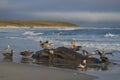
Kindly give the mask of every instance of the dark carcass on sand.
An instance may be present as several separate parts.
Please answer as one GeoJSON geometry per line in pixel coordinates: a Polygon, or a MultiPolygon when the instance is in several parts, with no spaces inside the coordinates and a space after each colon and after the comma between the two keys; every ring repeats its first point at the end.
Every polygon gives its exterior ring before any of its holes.
{"type": "Polygon", "coordinates": [[[59,60],[60,63],[60,60],[66,62],[75,63],[76,65],[76,66],[81,62],[83,62],[81,61],[85,58],[84,57],[83,55],[78,53],[70,48],[63,47],[59,47],[55,49],[52,49],[53,51],[50,52],[51,49],[44,49],[39,51],[38,50],[35,54],[34,53],[32,57],[35,59],[48,59],[48,61],[51,57],[55,59],[54,60],[53,62],[57,62],[59,60]],[[50,53],[52,52],[52,54],[50,53]]]}

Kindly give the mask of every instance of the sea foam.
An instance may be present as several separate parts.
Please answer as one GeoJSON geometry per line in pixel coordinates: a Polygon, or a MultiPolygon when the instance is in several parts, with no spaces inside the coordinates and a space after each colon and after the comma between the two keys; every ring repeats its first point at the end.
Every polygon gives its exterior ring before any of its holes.
{"type": "Polygon", "coordinates": [[[22,34],[24,35],[28,35],[33,36],[42,35],[44,33],[36,33],[32,31],[27,31],[22,34]]]}
{"type": "Polygon", "coordinates": [[[107,33],[103,36],[109,38],[115,37],[118,37],[119,35],[114,34],[110,33],[107,33]]]}

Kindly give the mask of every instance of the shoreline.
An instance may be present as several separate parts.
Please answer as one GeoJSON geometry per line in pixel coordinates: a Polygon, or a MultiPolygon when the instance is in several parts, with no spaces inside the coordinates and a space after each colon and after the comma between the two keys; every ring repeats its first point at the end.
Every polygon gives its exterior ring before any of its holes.
{"type": "Polygon", "coordinates": [[[21,27],[17,26],[0,26],[0,29],[21,29],[19,28],[24,29],[46,29],[50,28],[53,29],[51,28],[58,29],[80,29],[80,27],[72,26],[36,26],[32,27],[26,26],[19,26],[21,27]]]}
{"type": "Polygon", "coordinates": [[[0,80],[36,80],[40,79],[45,80],[93,80],[97,78],[97,77],[92,76],[87,74],[81,73],[75,70],[68,70],[59,68],[49,67],[39,66],[41,65],[36,66],[27,64],[19,64],[15,63],[1,62],[0,65],[0,80]]]}

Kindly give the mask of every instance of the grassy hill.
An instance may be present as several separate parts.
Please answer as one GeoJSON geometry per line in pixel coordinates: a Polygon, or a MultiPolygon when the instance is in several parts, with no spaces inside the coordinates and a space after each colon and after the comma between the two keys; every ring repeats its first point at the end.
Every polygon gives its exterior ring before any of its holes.
{"type": "Polygon", "coordinates": [[[58,26],[62,27],[66,26],[71,27],[75,26],[73,27],[77,27],[77,25],[67,22],[63,22],[49,21],[0,21],[0,26],[6,26],[4,27],[9,26],[14,26],[21,27],[19,26],[25,27],[23,26],[31,27],[38,26],[36,27],[43,26],[43,27],[45,26],[52,27],[50,26],[54,27],[52,26],[57,27],[58,26]]]}

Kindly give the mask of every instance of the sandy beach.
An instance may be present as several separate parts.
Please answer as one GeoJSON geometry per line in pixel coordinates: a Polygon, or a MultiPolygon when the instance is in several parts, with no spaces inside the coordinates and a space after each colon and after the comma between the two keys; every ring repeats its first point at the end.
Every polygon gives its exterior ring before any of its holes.
{"type": "Polygon", "coordinates": [[[0,80],[94,80],[95,78],[95,77],[84,74],[74,70],[70,70],[55,68],[51,67],[37,66],[30,65],[26,64],[18,64],[5,62],[1,62],[0,65],[0,80]]]}

